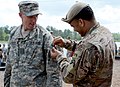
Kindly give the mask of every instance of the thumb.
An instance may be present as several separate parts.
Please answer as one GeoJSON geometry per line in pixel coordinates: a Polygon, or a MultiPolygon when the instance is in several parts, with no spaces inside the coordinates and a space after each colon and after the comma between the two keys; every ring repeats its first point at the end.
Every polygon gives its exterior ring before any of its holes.
{"type": "Polygon", "coordinates": [[[56,52],[54,51],[56,50],[54,46],[52,49],[52,52],[56,52]]]}

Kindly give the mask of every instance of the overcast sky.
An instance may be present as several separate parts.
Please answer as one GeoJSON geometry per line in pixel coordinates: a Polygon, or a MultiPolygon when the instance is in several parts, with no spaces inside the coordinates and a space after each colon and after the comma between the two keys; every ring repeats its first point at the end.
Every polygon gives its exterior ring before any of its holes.
{"type": "MultiPolygon", "coordinates": [[[[61,18],[65,17],[67,12],[68,12],[69,8],[77,1],[83,1],[89,4],[92,8],[95,14],[95,16],[97,20],[100,24],[105,26],[105,27],[109,28],[109,29],[112,33],[116,33],[120,32],[120,0],[37,0],[40,6],[40,10],[43,15],[39,15],[38,21],[36,22],[45,28],[49,25],[49,26],[53,26],[54,28],[64,30],[64,29],[68,29],[73,30],[70,26],[70,25],[61,21],[61,18]]],[[[21,20],[18,14],[19,13],[18,4],[21,0],[0,0],[0,27],[3,26],[7,26],[5,25],[12,26],[17,26],[21,24],[21,20]]]]}

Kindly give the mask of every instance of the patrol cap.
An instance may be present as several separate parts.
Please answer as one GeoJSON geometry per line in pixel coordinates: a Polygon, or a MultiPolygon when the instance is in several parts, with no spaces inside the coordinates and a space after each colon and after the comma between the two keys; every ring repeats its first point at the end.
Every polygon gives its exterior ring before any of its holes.
{"type": "Polygon", "coordinates": [[[22,12],[27,16],[31,16],[39,14],[41,14],[39,11],[39,5],[36,1],[32,1],[28,0],[29,1],[22,1],[18,4],[19,8],[19,11],[22,12]]]}
{"type": "Polygon", "coordinates": [[[73,20],[75,16],[77,16],[78,13],[84,8],[90,5],[87,4],[82,2],[78,2],[72,6],[68,12],[66,16],[66,18],[62,18],[61,20],[65,22],[69,23],[73,20]]]}

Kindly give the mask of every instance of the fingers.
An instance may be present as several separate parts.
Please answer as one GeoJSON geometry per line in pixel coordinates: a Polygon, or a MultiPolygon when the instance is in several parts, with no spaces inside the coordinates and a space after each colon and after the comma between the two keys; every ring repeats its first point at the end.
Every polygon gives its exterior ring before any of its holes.
{"type": "Polygon", "coordinates": [[[61,39],[61,37],[56,37],[55,39],[54,37],[53,44],[55,45],[59,44],[61,39]]]}
{"type": "Polygon", "coordinates": [[[56,45],[60,46],[61,47],[62,47],[64,43],[64,39],[63,38],[59,36],[60,37],[56,37],[53,41],[53,44],[56,45]]]}
{"type": "Polygon", "coordinates": [[[56,59],[56,58],[59,54],[63,54],[61,52],[57,50],[53,47],[51,50],[51,57],[52,59],[56,59]]]}
{"type": "Polygon", "coordinates": [[[55,52],[55,48],[53,47],[51,51],[54,53],[55,52]]]}
{"type": "Polygon", "coordinates": [[[54,59],[56,58],[57,54],[56,49],[53,47],[51,50],[51,58],[54,59]]]}

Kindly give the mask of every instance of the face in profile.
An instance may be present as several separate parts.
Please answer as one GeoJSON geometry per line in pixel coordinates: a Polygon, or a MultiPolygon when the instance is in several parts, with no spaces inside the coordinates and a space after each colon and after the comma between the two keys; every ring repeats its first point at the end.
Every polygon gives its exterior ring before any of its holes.
{"type": "Polygon", "coordinates": [[[84,36],[84,32],[85,32],[83,28],[83,25],[80,20],[74,19],[75,20],[71,21],[70,25],[71,25],[72,28],[73,26],[74,31],[78,32],[81,36],[84,36]]]}

